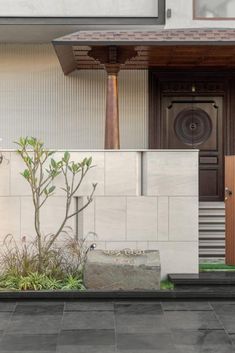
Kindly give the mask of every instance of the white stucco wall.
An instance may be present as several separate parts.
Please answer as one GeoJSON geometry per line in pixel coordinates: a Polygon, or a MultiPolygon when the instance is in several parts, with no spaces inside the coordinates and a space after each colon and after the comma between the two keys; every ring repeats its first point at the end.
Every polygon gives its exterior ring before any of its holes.
{"type": "MultiPolygon", "coordinates": [[[[103,70],[77,71],[68,76],[64,76],[52,46],[45,44],[32,45],[16,44],[1,44],[0,49],[0,139],[0,148],[14,148],[13,142],[21,136],[35,136],[43,140],[49,148],[62,149],[92,148],[99,149],[104,147],[105,110],[106,88],[106,77],[103,70]]],[[[147,148],[148,144],[148,72],[139,70],[121,72],[119,78],[119,95],[121,148],[147,148]]]]}
{"type": "Polygon", "coordinates": [[[235,20],[193,20],[193,0],[166,0],[166,9],[172,9],[172,17],[167,19],[166,20],[166,28],[208,28],[235,28],[235,20]]]}
{"type": "Polygon", "coordinates": [[[22,0],[0,0],[0,12],[1,16],[20,16],[27,17],[34,16],[38,17],[42,16],[49,17],[76,17],[74,16],[83,17],[154,17],[158,17],[158,0],[94,0],[96,1],[88,0],[22,0]]]}
{"type": "MultiPolygon", "coordinates": [[[[92,156],[95,167],[90,172],[82,187],[76,195],[81,203],[84,197],[90,193],[92,181],[98,183],[94,201],[78,218],[70,221],[69,225],[75,230],[77,226],[79,236],[83,236],[92,231],[98,235],[95,241],[100,249],[136,248],[141,249],[160,249],[163,278],[168,273],[198,273],[198,151],[194,150],[157,150],[155,151],[72,151],[71,160],[79,161],[86,156],[92,156]]],[[[24,167],[20,158],[15,152],[3,151],[4,159],[0,167],[0,245],[5,236],[10,233],[19,240],[23,235],[30,239],[34,235],[32,203],[28,184],[20,174],[24,167]]],[[[64,192],[59,188],[63,185],[61,176],[56,184],[57,188],[55,195],[49,201],[42,214],[42,228],[45,234],[54,233],[64,215],[64,192]]],[[[53,158],[58,159],[58,154],[53,158]]]]}
{"type": "MultiPolygon", "coordinates": [[[[166,10],[171,9],[173,15],[169,18],[166,17],[164,27],[164,15],[162,12],[158,14],[158,0],[100,0],[96,1],[78,0],[37,0],[33,1],[27,0],[0,0],[0,42],[37,43],[50,43],[53,39],[82,30],[118,30],[122,29],[147,30],[156,30],[164,28],[235,28],[235,20],[193,20],[193,0],[166,0],[166,10]],[[122,19],[122,25],[115,20],[109,20],[113,15],[122,19]],[[67,21],[70,16],[78,16],[80,20],[76,20],[67,21]],[[23,16],[23,19],[18,20],[16,16],[23,16]],[[42,21],[36,18],[40,16],[44,17],[42,21]],[[159,17],[161,25],[156,24],[159,17]],[[58,16],[64,17],[65,21],[59,17],[58,16]],[[127,18],[131,18],[129,23],[127,18]],[[55,21],[56,15],[58,19],[55,21]],[[95,18],[99,18],[98,22],[95,18]]],[[[231,2],[235,2],[235,0],[230,0],[231,2]]]]}
{"type": "MultiPolygon", "coordinates": [[[[100,17],[133,17],[158,18],[158,0],[98,0],[94,1],[82,0],[33,0],[0,0],[0,15],[3,17],[46,17],[87,17],[91,18],[100,17]]],[[[165,28],[185,28],[206,27],[227,28],[225,27],[235,28],[235,20],[193,20],[193,0],[166,0],[166,9],[172,9],[172,18],[166,18],[166,24],[165,28]]],[[[231,2],[228,7],[228,11],[233,11],[235,0],[230,0],[231,2]]],[[[158,29],[157,25],[152,25],[150,29],[158,29]]],[[[135,23],[134,28],[144,28],[135,23]]],[[[7,33],[10,30],[9,27],[5,27],[7,33]]],[[[74,31],[80,29],[79,24],[74,31]]],[[[27,32],[25,27],[27,38],[30,38],[27,32]]],[[[118,24],[111,27],[118,28],[118,24]]],[[[34,40],[38,39],[34,34],[34,40]]],[[[80,27],[85,29],[84,24],[80,27]]],[[[101,24],[105,26],[105,21],[101,24]]],[[[1,34],[0,38],[5,36],[1,34]]],[[[14,33],[14,28],[11,29],[14,33]]],[[[23,30],[22,27],[18,29],[23,30]]],[[[58,27],[58,34],[60,32],[58,27]]]]}

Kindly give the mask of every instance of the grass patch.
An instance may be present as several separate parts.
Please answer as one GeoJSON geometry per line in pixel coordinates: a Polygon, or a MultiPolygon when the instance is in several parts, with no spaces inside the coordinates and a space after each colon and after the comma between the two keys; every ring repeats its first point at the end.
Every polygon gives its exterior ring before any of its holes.
{"type": "Polygon", "coordinates": [[[235,266],[223,264],[221,263],[204,263],[199,265],[199,269],[201,272],[212,271],[235,271],[235,266]]]}
{"type": "Polygon", "coordinates": [[[161,280],[160,289],[163,290],[172,290],[174,289],[174,285],[171,281],[167,280],[163,280],[162,282],[161,280]]]}

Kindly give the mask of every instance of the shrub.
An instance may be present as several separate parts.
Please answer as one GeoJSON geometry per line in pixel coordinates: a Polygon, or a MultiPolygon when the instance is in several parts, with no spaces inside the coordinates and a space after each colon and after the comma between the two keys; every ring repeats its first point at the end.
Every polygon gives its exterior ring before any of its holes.
{"type": "MultiPolygon", "coordinates": [[[[37,257],[37,273],[44,273],[46,263],[51,261],[54,255],[54,251],[53,247],[59,236],[67,234],[66,225],[68,220],[84,210],[93,200],[93,196],[96,188],[96,184],[92,184],[92,190],[85,203],[81,208],[75,211],[71,211],[71,204],[74,197],[78,191],[90,169],[93,168],[92,162],[92,158],[85,158],[79,162],[73,161],[69,152],[65,152],[62,158],[56,161],[53,157],[55,152],[47,150],[44,146],[44,143],[33,137],[20,138],[17,143],[18,147],[18,153],[21,157],[25,165],[26,169],[21,173],[30,186],[34,210],[34,224],[36,235],[36,241],[34,247],[34,256],[37,257]],[[65,192],[65,216],[58,228],[51,235],[44,237],[41,225],[41,210],[48,200],[54,193],[56,188],[54,183],[59,175],[63,175],[64,185],[61,189],[65,192]]],[[[58,259],[58,255],[56,252],[56,259],[58,259]]]]}
{"type": "Polygon", "coordinates": [[[20,138],[17,143],[18,147],[18,152],[22,159],[25,165],[25,169],[21,174],[30,186],[33,204],[34,216],[34,224],[36,236],[33,240],[29,240],[24,236],[20,242],[16,241],[12,235],[7,235],[2,248],[0,262],[2,270],[2,274],[0,278],[0,288],[6,288],[16,290],[45,290],[64,289],[62,290],[74,289],[83,290],[84,288],[82,279],[83,267],[90,247],[87,241],[89,236],[95,234],[91,233],[86,237],[80,240],[75,238],[71,228],[67,226],[68,220],[84,210],[93,200],[94,193],[97,185],[92,183],[91,191],[82,207],[75,211],[71,209],[72,201],[78,191],[90,169],[94,167],[92,164],[92,158],[85,158],[79,162],[71,160],[71,156],[69,152],[65,152],[60,160],[55,160],[53,156],[55,152],[47,150],[44,146],[44,143],[35,138],[20,138]],[[49,198],[54,195],[56,188],[54,184],[59,175],[63,177],[64,184],[62,188],[65,196],[65,202],[64,206],[65,210],[64,217],[57,229],[50,234],[44,235],[41,222],[41,210],[46,204],[49,198]],[[58,240],[64,244],[60,246],[58,240]]]}
{"type": "Polygon", "coordinates": [[[16,289],[23,290],[51,290],[56,289],[71,290],[75,289],[84,290],[82,275],[87,253],[90,249],[90,237],[94,233],[90,233],[81,240],[77,240],[71,235],[67,234],[62,247],[52,247],[45,257],[44,255],[42,266],[46,272],[42,273],[37,272],[38,264],[37,247],[35,242],[28,242],[24,236],[20,244],[16,242],[13,236],[8,235],[4,241],[0,265],[4,270],[0,280],[0,288],[16,289]]]}

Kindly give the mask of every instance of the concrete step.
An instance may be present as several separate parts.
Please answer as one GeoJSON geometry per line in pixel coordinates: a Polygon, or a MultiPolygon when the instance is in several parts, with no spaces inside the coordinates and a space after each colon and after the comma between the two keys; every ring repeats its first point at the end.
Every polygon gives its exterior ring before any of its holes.
{"type": "Polygon", "coordinates": [[[203,223],[208,224],[206,223],[211,224],[215,224],[219,223],[221,224],[225,224],[225,216],[219,216],[219,217],[214,215],[213,216],[209,216],[203,217],[199,216],[199,223],[201,224],[205,224],[203,223]]]}
{"type": "MultiPolygon", "coordinates": [[[[216,239],[217,240],[213,240],[213,247],[221,247],[225,248],[225,244],[224,239],[220,240],[216,239]]],[[[200,243],[199,248],[203,248],[207,247],[210,248],[211,246],[211,240],[200,240],[200,243]]]]}
{"type": "Polygon", "coordinates": [[[235,272],[229,271],[213,271],[209,272],[202,272],[198,274],[169,274],[168,277],[174,284],[174,285],[178,287],[188,285],[192,286],[195,285],[235,285],[235,272]]]}
{"type": "Polygon", "coordinates": [[[207,223],[199,223],[199,231],[216,231],[214,232],[219,231],[225,231],[225,223],[212,223],[214,224],[210,223],[209,224],[207,223]]]}
{"type": "Polygon", "coordinates": [[[217,232],[211,231],[212,232],[206,231],[201,231],[200,234],[199,239],[203,241],[205,239],[207,239],[211,241],[214,240],[219,239],[223,239],[224,241],[225,237],[225,231],[215,231],[217,232]]]}
{"type": "Polygon", "coordinates": [[[222,200],[221,202],[199,202],[199,209],[225,209],[225,204],[222,200]]]}

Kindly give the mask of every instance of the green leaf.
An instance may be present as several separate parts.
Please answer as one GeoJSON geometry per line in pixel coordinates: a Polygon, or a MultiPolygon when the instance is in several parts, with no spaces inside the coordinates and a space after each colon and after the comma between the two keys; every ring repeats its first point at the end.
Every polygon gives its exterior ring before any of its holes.
{"type": "Polygon", "coordinates": [[[88,167],[90,167],[92,163],[92,157],[90,157],[87,161],[87,163],[86,163],[88,167]]]}
{"type": "Polygon", "coordinates": [[[48,192],[49,194],[53,193],[53,192],[56,188],[57,187],[53,186],[49,188],[48,192]]]}
{"type": "Polygon", "coordinates": [[[37,143],[37,139],[33,137],[32,136],[29,140],[28,138],[28,144],[33,147],[35,147],[37,143]]]}
{"type": "Polygon", "coordinates": [[[70,159],[70,154],[67,150],[64,154],[63,161],[66,163],[68,163],[70,159]]]}
{"type": "Polygon", "coordinates": [[[79,165],[73,162],[72,165],[72,170],[75,175],[79,170],[79,165]]]}
{"type": "Polygon", "coordinates": [[[55,160],[53,159],[51,159],[51,164],[54,169],[56,169],[57,168],[57,164],[55,160]]]}
{"type": "Polygon", "coordinates": [[[25,169],[23,173],[20,174],[27,180],[29,180],[30,176],[30,173],[28,169],[25,169]]]}
{"type": "Polygon", "coordinates": [[[87,158],[84,158],[82,162],[82,165],[85,166],[86,166],[87,162],[87,158]]]}

